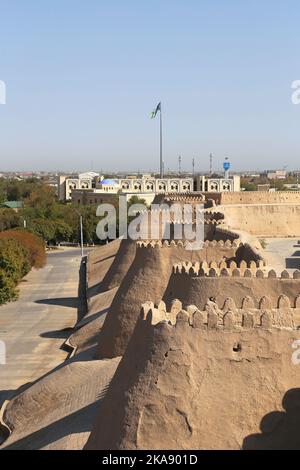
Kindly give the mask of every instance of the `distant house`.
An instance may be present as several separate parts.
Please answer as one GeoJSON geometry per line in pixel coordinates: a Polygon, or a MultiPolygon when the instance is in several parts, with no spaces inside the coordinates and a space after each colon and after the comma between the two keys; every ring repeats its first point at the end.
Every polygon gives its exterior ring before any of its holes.
{"type": "Polygon", "coordinates": [[[6,201],[0,205],[1,208],[8,208],[13,210],[17,212],[21,209],[23,208],[23,202],[21,201],[6,201]]]}
{"type": "Polygon", "coordinates": [[[91,172],[86,172],[86,173],[70,175],[59,175],[57,178],[57,186],[58,196],[59,200],[64,202],[71,201],[72,197],[72,190],[92,190],[95,185],[96,180],[100,177],[99,173],[91,172]]]}
{"type": "Polygon", "coordinates": [[[285,170],[277,170],[275,171],[267,172],[267,178],[270,179],[286,179],[287,173],[285,170]]]}

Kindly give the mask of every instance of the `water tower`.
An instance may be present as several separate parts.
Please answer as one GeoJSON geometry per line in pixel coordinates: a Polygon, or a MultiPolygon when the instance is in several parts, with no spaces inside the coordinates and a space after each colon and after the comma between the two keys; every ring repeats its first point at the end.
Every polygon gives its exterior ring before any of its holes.
{"type": "Polygon", "coordinates": [[[230,164],[229,159],[230,158],[226,157],[224,162],[223,164],[224,174],[224,178],[227,179],[229,178],[229,170],[231,165],[230,164]]]}

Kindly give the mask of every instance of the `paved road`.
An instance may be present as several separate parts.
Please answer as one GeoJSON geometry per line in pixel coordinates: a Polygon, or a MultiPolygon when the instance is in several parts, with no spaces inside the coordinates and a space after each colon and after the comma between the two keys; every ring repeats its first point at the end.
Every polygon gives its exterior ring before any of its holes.
{"type": "Polygon", "coordinates": [[[268,262],[268,266],[274,268],[277,272],[281,272],[283,269],[287,269],[289,272],[293,272],[296,268],[300,270],[300,238],[264,238],[266,244],[266,248],[264,251],[264,255],[268,262]]]}
{"type": "Polygon", "coordinates": [[[68,331],[61,331],[70,328],[76,323],[78,310],[78,288],[80,260],[80,250],[76,248],[68,248],[49,253],[47,266],[41,270],[33,270],[21,283],[19,300],[0,307],[0,339],[6,343],[6,365],[0,365],[0,406],[2,401],[10,396],[12,391],[24,384],[33,381],[63,361],[67,356],[67,352],[59,348],[68,335],[68,331]]]}

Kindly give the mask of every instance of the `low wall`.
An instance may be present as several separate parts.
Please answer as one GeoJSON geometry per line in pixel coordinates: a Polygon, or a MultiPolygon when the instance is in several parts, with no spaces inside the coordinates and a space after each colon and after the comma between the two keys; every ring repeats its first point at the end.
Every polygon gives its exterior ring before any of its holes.
{"type": "MultiPolygon", "coordinates": [[[[219,193],[219,197],[214,200],[218,201],[219,199],[221,205],[234,204],[280,204],[285,203],[296,204],[300,204],[300,192],[280,191],[273,192],[255,191],[242,191],[240,192],[227,192],[219,193]]],[[[213,196],[211,192],[209,197],[213,196]]]]}
{"type": "Polygon", "coordinates": [[[226,223],[231,229],[245,231],[253,235],[269,237],[285,237],[300,236],[300,205],[290,204],[276,204],[272,205],[256,204],[258,205],[224,206],[222,208],[225,215],[226,223]]]}

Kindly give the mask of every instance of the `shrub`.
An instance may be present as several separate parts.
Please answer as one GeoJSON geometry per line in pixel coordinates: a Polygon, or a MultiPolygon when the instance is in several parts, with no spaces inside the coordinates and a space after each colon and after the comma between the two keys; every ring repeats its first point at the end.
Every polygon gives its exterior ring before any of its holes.
{"type": "Polygon", "coordinates": [[[16,299],[17,295],[17,293],[16,286],[14,282],[7,274],[4,270],[0,268],[0,304],[3,304],[11,300],[12,300],[16,299]]]}
{"type": "Polygon", "coordinates": [[[40,238],[33,234],[25,230],[19,230],[8,230],[0,233],[0,240],[7,239],[16,240],[24,247],[28,250],[29,254],[29,261],[30,267],[41,268],[46,265],[46,257],[45,246],[44,242],[40,238]]]}
{"type": "Polygon", "coordinates": [[[19,241],[11,239],[2,239],[0,242],[0,269],[4,270],[7,276],[16,284],[31,270],[29,253],[28,249],[23,246],[19,241]]]}

